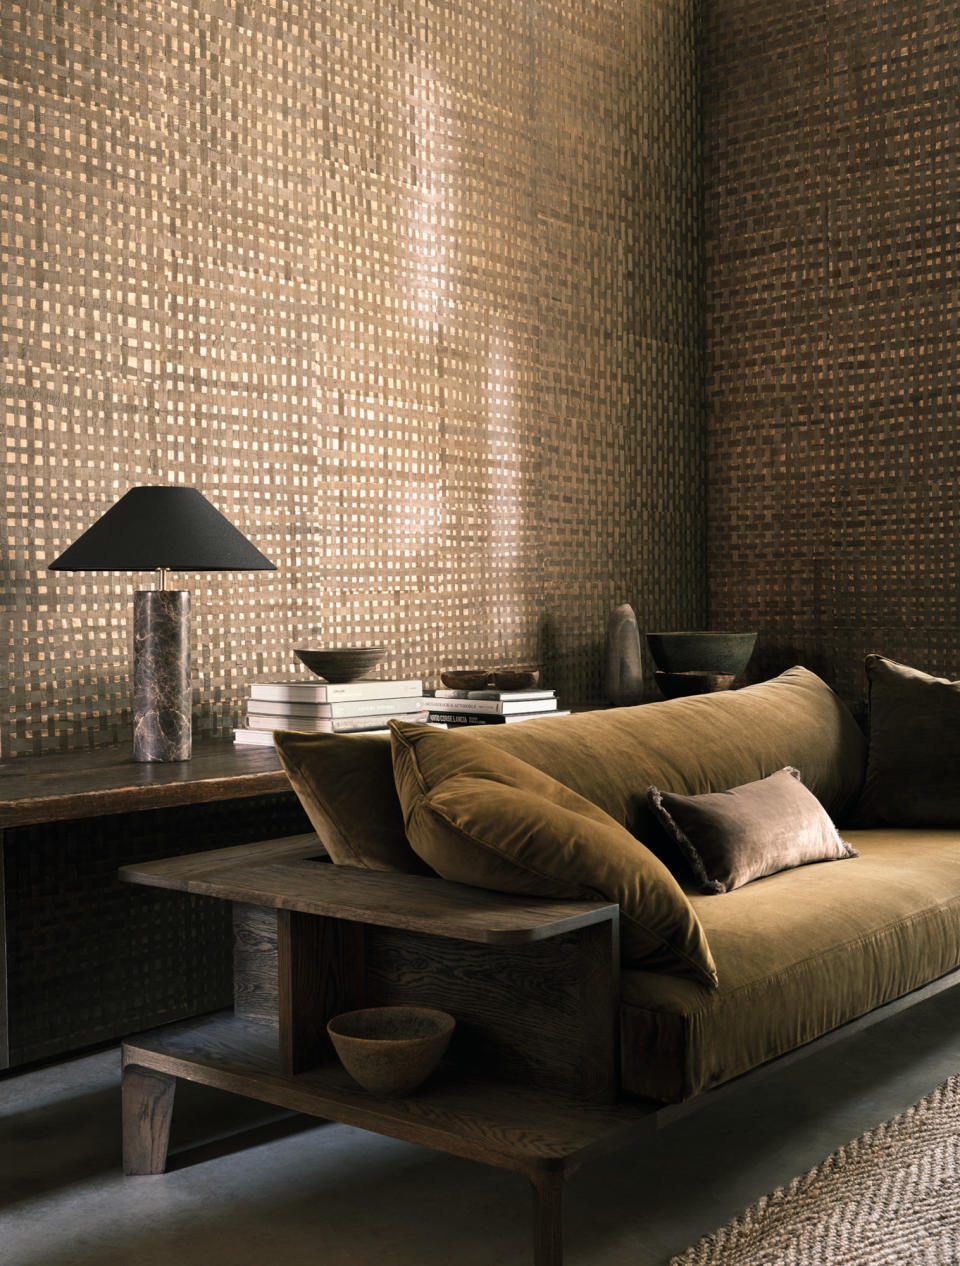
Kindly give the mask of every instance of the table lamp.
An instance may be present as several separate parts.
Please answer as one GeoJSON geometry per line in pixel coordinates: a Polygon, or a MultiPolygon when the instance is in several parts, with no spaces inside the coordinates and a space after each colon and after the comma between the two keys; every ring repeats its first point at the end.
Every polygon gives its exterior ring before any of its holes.
{"type": "Polygon", "coordinates": [[[134,593],[133,760],[145,762],[172,762],[190,759],[192,698],[190,675],[189,591],[166,589],[166,571],[277,570],[215,507],[194,489],[182,487],[134,486],[48,567],[55,571],[158,571],[157,588],[134,593]]]}

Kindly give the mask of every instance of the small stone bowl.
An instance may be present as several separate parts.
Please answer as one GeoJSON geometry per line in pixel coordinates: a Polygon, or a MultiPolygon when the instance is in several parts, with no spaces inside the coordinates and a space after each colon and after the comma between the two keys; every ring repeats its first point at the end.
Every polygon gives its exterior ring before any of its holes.
{"type": "Polygon", "coordinates": [[[296,648],[294,653],[310,671],[330,683],[344,683],[352,681],[366,674],[382,659],[385,653],[384,648],[372,647],[350,647],[348,648],[312,649],[296,648]]]}
{"type": "Polygon", "coordinates": [[[479,690],[486,688],[490,681],[490,674],[488,670],[445,670],[440,673],[441,684],[450,689],[479,690]]]}
{"type": "Polygon", "coordinates": [[[504,691],[514,691],[535,687],[539,681],[539,668],[498,668],[491,670],[444,670],[440,675],[443,685],[451,689],[478,690],[493,688],[504,691]]]}
{"type": "Polygon", "coordinates": [[[744,671],[753,652],[757,639],[757,632],[736,633],[698,630],[700,631],[654,632],[646,634],[647,643],[656,667],[660,671],[675,674],[687,672],[705,672],[738,676],[744,671]]]}
{"type": "Polygon", "coordinates": [[[439,1009],[413,1006],[384,1006],[342,1013],[328,1021],[327,1030],[344,1068],[362,1087],[377,1095],[399,1097],[409,1094],[430,1076],[444,1055],[455,1027],[454,1017],[439,1009]]]}
{"type": "Polygon", "coordinates": [[[514,691],[534,688],[539,684],[540,672],[535,668],[494,668],[492,675],[493,683],[496,688],[503,691],[514,691]]]}

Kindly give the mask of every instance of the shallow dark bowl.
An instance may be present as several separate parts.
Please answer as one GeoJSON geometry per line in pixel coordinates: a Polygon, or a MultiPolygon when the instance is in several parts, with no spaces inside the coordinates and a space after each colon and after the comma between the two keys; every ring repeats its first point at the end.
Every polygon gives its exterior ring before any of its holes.
{"type": "Polygon", "coordinates": [[[398,1097],[408,1094],[423,1082],[434,1070],[444,1055],[455,1027],[454,1017],[439,1009],[413,1006],[385,1006],[342,1013],[328,1021],[327,1030],[344,1068],[361,1086],[375,1094],[398,1097]]]}
{"type": "Polygon", "coordinates": [[[540,673],[538,668],[495,668],[492,675],[494,685],[498,690],[511,691],[535,688],[539,683],[540,673]]]}
{"type": "Polygon", "coordinates": [[[450,689],[476,690],[485,689],[490,679],[490,673],[486,670],[446,670],[440,673],[440,679],[444,686],[450,689]]]}
{"type": "Polygon", "coordinates": [[[670,673],[655,671],[656,682],[662,694],[667,698],[673,698],[720,691],[730,688],[735,679],[734,675],[727,673],[693,672],[670,673]]]}
{"type": "Polygon", "coordinates": [[[383,657],[385,653],[384,648],[374,647],[349,647],[351,648],[313,649],[296,648],[294,652],[303,664],[312,672],[330,683],[344,683],[352,681],[368,673],[383,657]]]}
{"type": "Polygon", "coordinates": [[[665,673],[702,672],[739,675],[746,667],[755,646],[757,633],[735,633],[704,631],[646,633],[647,642],[656,667],[665,673]]]}

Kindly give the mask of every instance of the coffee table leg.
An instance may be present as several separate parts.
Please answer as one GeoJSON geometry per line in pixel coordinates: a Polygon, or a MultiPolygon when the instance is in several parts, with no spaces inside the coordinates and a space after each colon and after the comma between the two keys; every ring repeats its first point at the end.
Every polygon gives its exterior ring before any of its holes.
{"type": "Polygon", "coordinates": [[[177,1078],[129,1065],[123,1069],[122,1088],[122,1126],[123,1170],[126,1175],[158,1174],[165,1171],[177,1078]]]}
{"type": "Polygon", "coordinates": [[[562,1197],[564,1173],[557,1170],[547,1170],[530,1174],[530,1180],[533,1187],[534,1209],[534,1266],[562,1266],[563,1251],[562,1240],[562,1197]]]}

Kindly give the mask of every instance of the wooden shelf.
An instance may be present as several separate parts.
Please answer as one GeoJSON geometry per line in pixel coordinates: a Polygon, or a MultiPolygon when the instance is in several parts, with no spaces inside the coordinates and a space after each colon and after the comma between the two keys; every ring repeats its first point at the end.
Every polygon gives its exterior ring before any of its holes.
{"type": "Polygon", "coordinates": [[[289,1076],[281,1070],[277,1029],[222,1012],[129,1038],[124,1045],[124,1064],[173,1077],[181,1077],[293,1110],[433,1147],[438,1150],[524,1173],[536,1168],[559,1168],[571,1173],[584,1159],[616,1146],[648,1116],[652,1123],[658,1105],[643,1101],[606,1105],[580,1103],[530,1087],[471,1078],[442,1067],[419,1091],[403,1099],[380,1098],[360,1089],[337,1063],[289,1076]]]}
{"type": "Polygon", "coordinates": [[[319,845],[315,837],[296,837],[124,867],[119,874],[127,882],[157,886],[269,908],[274,908],[485,944],[516,945],[533,943],[601,923],[617,921],[618,905],[609,903],[547,900],[496,893],[427,876],[400,875],[318,863],[319,845]]]}

